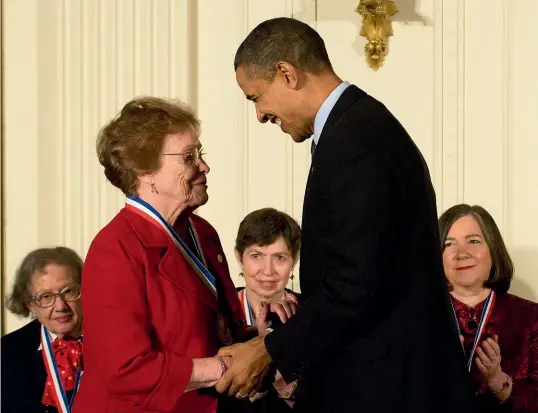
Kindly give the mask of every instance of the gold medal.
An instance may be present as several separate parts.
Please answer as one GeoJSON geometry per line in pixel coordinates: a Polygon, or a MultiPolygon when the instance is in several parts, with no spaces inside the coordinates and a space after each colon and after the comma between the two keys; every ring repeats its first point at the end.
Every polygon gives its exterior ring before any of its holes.
{"type": "Polygon", "coordinates": [[[226,346],[231,345],[233,342],[233,338],[231,330],[229,326],[229,324],[223,314],[221,313],[218,318],[217,323],[217,327],[220,341],[226,346]]]}

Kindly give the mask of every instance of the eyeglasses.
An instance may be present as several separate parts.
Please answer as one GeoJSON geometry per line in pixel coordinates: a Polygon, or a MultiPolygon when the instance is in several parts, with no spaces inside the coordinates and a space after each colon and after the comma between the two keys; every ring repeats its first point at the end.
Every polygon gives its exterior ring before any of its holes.
{"type": "Polygon", "coordinates": [[[189,165],[195,165],[201,160],[202,160],[204,155],[206,155],[203,148],[194,148],[187,151],[179,153],[163,153],[163,155],[168,156],[173,155],[177,156],[181,156],[184,162],[185,163],[189,165]]]}
{"type": "Polygon", "coordinates": [[[73,284],[65,287],[58,293],[48,292],[41,292],[36,294],[31,297],[31,301],[37,306],[41,308],[46,308],[51,306],[55,303],[57,298],[60,297],[63,301],[67,302],[71,302],[75,301],[79,299],[81,295],[80,286],[77,284],[73,284]]]}

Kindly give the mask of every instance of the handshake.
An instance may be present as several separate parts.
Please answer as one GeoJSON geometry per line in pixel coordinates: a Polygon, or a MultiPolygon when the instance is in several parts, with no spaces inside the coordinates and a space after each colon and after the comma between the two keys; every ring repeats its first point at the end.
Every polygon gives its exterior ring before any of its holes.
{"type": "Polygon", "coordinates": [[[221,377],[214,383],[216,390],[220,393],[227,393],[238,398],[255,400],[263,395],[267,385],[271,383],[283,398],[287,398],[294,391],[296,383],[286,383],[279,372],[272,367],[272,361],[265,347],[264,337],[272,331],[270,327],[275,327],[279,323],[284,323],[295,314],[298,303],[295,295],[286,293],[281,301],[269,303],[262,302],[259,309],[255,315],[255,325],[258,336],[248,341],[221,348],[215,357],[219,362],[221,370],[221,377]]]}

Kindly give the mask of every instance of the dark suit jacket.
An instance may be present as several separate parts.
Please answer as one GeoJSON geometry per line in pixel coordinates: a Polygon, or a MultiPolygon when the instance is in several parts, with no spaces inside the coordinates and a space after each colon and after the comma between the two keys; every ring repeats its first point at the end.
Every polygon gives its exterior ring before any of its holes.
{"type": "Polygon", "coordinates": [[[384,105],[353,85],[344,92],[329,115],[315,152],[307,185],[303,209],[300,280],[304,303],[293,318],[266,338],[266,347],[276,366],[288,382],[299,378],[296,409],[301,412],[422,413],[467,413],[471,397],[462,349],[453,322],[439,248],[439,239],[435,196],[427,166],[418,149],[402,126],[384,105]]]}
{"type": "Polygon", "coordinates": [[[2,413],[57,413],[57,408],[43,405],[42,400],[46,379],[46,371],[42,354],[38,349],[40,345],[40,329],[41,325],[38,321],[34,320],[21,328],[2,337],[1,342],[1,399],[2,413]]]}

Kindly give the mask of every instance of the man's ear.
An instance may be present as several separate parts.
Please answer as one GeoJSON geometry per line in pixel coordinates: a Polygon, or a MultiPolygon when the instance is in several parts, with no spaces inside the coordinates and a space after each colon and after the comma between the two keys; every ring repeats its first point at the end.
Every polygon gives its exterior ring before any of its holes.
{"type": "Polygon", "coordinates": [[[298,87],[300,78],[300,74],[298,70],[294,66],[287,62],[283,61],[277,63],[276,68],[276,76],[280,77],[289,88],[294,89],[298,87]]]}

